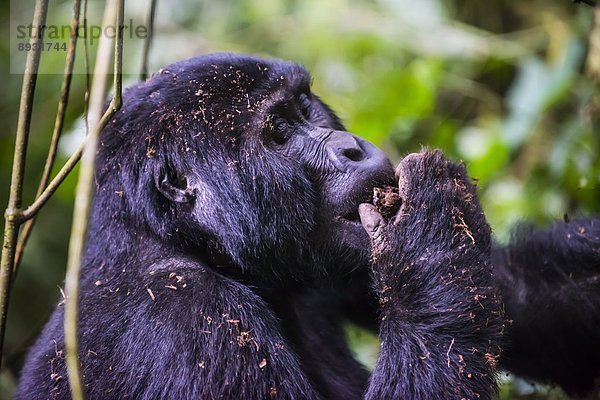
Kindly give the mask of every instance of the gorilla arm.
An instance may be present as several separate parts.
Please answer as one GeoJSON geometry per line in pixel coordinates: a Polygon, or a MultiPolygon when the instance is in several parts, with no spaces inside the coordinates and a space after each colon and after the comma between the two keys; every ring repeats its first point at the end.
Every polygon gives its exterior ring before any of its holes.
{"type": "Polygon", "coordinates": [[[514,236],[510,246],[493,248],[494,277],[501,291],[507,314],[512,323],[507,331],[507,348],[501,359],[501,365],[519,375],[541,382],[558,383],[567,393],[583,396],[593,390],[596,379],[600,376],[600,267],[600,218],[589,218],[556,223],[546,230],[520,229],[514,236]]]}
{"type": "Polygon", "coordinates": [[[490,231],[477,200],[474,186],[469,181],[463,166],[451,164],[438,152],[425,152],[407,156],[398,167],[397,174],[400,178],[399,193],[403,203],[395,216],[387,221],[372,204],[362,204],[360,208],[361,220],[372,241],[373,283],[380,302],[380,327],[381,351],[370,381],[366,398],[490,399],[496,391],[495,369],[504,321],[500,304],[492,285],[490,262],[490,231]]]}
{"type": "MultiPolygon", "coordinates": [[[[193,262],[173,258],[162,262],[143,277],[138,278],[134,286],[127,280],[94,286],[80,301],[89,314],[80,323],[80,355],[88,398],[185,399],[197,398],[216,399],[264,399],[272,398],[295,399],[320,399],[301,369],[299,362],[280,333],[279,322],[266,304],[247,287],[223,277],[193,262]]],[[[49,392],[58,399],[70,399],[67,379],[58,379],[66,376],[62,347],[62,308],[59,308],[36,345],[36,357],[29,360],[29,367],[22,378],[16,399],[46,398],[49,392]]]]}

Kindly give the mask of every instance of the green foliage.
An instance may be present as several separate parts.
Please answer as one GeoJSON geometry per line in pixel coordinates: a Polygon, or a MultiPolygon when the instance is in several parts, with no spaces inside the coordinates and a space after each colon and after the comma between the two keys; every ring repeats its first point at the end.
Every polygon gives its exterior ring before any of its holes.
{"type": "MultiPolygon", "coordinates": [[[[290,59],[306,65],[314,76],[314,91],[341,114],[349,129],[383,147],[394,160],[425,145],[440,148],[452,157],[464,160],[471,175],[478,179],[483,206],[498,240],[506,240],[515,224],[527,220],[542,224],[568,214],[600,212],[600,144],[597,83],[583,73],[592,16],[591,10],[567,0],[497,1],[457,0],[378,0],[303,0],[231,1],[175,0],[158,3],[156,38],[150,58],[153,71],[179,59],[210,51],[239,51],[290,59]]],[[[21,363],[24,349],[31,343],[59,295],[57,286],[62,284],[74,182],[71,177],[42,213],[17,280],[9,314],[6,364],[11,370],[0,377],[0,387],[9,387],[21,363]]],[[[40,175],[54,117],[60,76],[44,75],[39,79],[27,172],[26,201],[30,201],[40,175]]],[[[6,77],[0,97],[0,117],[6,123],[0,141],[0,197],[6,200],[21,76],[8,74],[7,65],[1,65],[6,77]]],[[[75,77],[66,127],[71,129],[64,142],[76,142],[84,90],[83,76],[75,77]]],[[[348,336],[358,354],[371,364],[376,340],[355,328],[348,328],[348,336]]],[[[532,397],[519,384],[504,384],[500,398],[557,398],[557,391],[540,390],[532,397]]],[[[54,2],[50,10],[52,20],[68,24],[69,2],[54,2]]],[[[139,63],[139,42],[126,43],[126,70],[134,70],[139,63]]],[[[145,12],[143,1],[129,1],[128,16],[141,21],[145,12]]],[[[62,64],[64,54],[50,53],[43,55],[45,64],[62,64]]],[[[98,18],[101,2],[90,0],[90,12],[98,18]]],[[[0,43],[0,55],[8,59],[8,41],[0,43]]],[[[8,6],[1,5],[0,20],[8,21],[8,6]]]]}

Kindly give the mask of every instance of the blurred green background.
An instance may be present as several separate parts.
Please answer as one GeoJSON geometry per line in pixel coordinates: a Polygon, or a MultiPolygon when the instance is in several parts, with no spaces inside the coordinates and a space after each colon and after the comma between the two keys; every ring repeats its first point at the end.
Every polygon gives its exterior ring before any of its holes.
{"type": "MultiPolygon", "coordinates": [[[[336,110],[351,130],[383,148],[394,161],[424,145],[441,148],[449,157],[465,160],[470,174],[479,181],[481,200],[498,241],[506,241],[514,225],[525,220],[541,224],[570,215],[600,212],[600,104],[597,79],[600,49],[590,50],[590,37],[600,43],[600,32],[592,8],[565,0],[496,1],[492,0],[328,0],[264,0],[260,1],[158,0],[155,36],[150,58],[152,72],[169,63],[198,54],[217,51],[245,52],[294,60],[307,66],[314,78],[313,90],[336,110]]],[[[26,350],[35,338],[58,299],[63,281],[75,181],[74,175],[68,179],[40,215],[12,293],[5,349],[4,371],[0,375],[0,398],[9,398],[26,350]]],[[[32,200],[42,168],[53,124],[61,75],[39,76],[26,173],[25,204],[32,200]]],[[[22,75],[9,74],[10,40],[0,41],[3,85],[0,97],[0,199],[4,210],[7,196],[22,75]]],[[[80,74],[74,80],[59,164],[63,162],[81,138],[84,79],[80,74]]],[[[559,390],[530,384],[503,374],[501,398],[563,398],[559,390]]],[[[350,326],[347,333],[359,357],[369,365],[377,352],[376,338],[350,326]]],[[[11,10],[7,1],[0,4],[0,23],[7,33],[12,13],[32,14],[33,2],[23,0],[11,10]]],[[[52,0],[48,20],[65,24],[70,22],[71,2],[52,0]]],[[[139,70],[141,41],[127,41],[125,51],[126,71],[139,70]]],[[[148,2],[128,0],[126,17],[143,21],[148,2]]],[[[43,65],[63,65],[64,52],[49,52],[43,55],[43,65]]],[[[99,19],[103,2],[90,0],[89,18],[99,19]]],[[[126,84],[139,79],[133,74],[126,76],[126,84]]]]}

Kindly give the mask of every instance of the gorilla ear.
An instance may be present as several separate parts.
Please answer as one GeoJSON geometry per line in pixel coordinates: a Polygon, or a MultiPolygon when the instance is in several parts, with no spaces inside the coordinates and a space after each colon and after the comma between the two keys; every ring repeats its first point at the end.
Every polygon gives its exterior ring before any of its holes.
{"type": "Polygon", "coordinates": [[[188,187],[188,179],[185,177],[178,179],[171,176],[161,168],[156,168],[154,172],[154,177],[155,185],[159,192],[166,198],[174,202],[181,203],[189,203],[193,198],[193,190],[188,187]]]}

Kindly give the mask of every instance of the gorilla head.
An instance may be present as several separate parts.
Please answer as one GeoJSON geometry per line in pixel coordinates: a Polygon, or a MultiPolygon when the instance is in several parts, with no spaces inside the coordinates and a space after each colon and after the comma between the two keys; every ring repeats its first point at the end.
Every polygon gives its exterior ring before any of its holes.
{"type": "Polygon", "coordinates": [[[101,137],[98,158],[98,202],[105,196],[112,200],[104,206],[120,211],[141,231],[150,231],[172,245],[207,257],[211,263],[235,266],[245,271],[269,270],[276,276],[297,275],[315,266],[313,273],[323,271],[335,264],[351,269],[368,261],[369,242],[357,216],[358,204],[371,198],[373,186],[391,183],[394,169],[381,151],[365,140],[346,132],[336,115],[310,91],[310,76],[302,67],[291,63],[227,54],[217,54],[189,60],[169,66],[145,83],[131,89],[124,94],[124,106],[101,137]],[[123,193],[115,204],[115,193],[121,193],[124,188],[135,188],[134,193],[123,193]]]}

